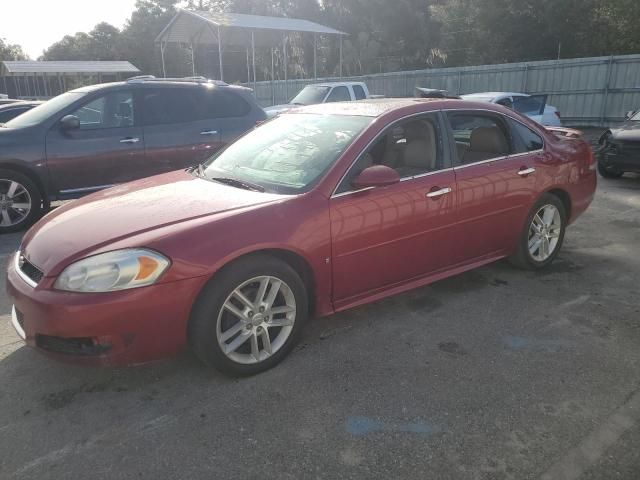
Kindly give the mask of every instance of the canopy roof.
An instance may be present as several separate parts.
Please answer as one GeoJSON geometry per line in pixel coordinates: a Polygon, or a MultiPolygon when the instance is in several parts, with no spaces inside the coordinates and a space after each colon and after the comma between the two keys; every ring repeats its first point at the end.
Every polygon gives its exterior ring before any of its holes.
{"type": "Polygon", "coordinates": [[[158,36],[155,42],[170,43],[218,44],[218,33],[220,29],[220,43],[225,45],[248,46],[251,41],[251,33],[253,33],[255,44],[259,46],[272,46],[281,42],[281,32],[300,32],[333,35],[346,35],[345,33],[323,25],[306,20],[290,18],[252,15],[232,13],[215,13],[203,11],[194,11],[181,9],[158,36]]]}
{"type": "Polygon", "coordinates": [[[128,61],[3,61],[1,70],[4,75],[9,76],[29,76],[52,75],[102,74],[131,73],[137,73],[141,71],[128,61]]]}

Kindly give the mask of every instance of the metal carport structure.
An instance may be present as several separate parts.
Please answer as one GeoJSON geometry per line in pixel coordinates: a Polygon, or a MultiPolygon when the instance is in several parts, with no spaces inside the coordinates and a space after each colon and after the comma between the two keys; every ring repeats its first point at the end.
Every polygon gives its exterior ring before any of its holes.
{"type": "MultiPolygon", "coordinates": [[[[251,54],[254,85],[256,80],[255,51],[256,47],[271,47],[272,61],[272,76],[274,71],[273,48],[282,43],[284,62],[284,79],[287,80],[287,32],[310,33],[314,34],[314,77],[317,77],[317,35],[334,35],[339,37],[340,45],[339,73],[342,77],[342,37],[348,34],[326,26],[306,20],[291,18],[229,13],[217,13],[181,9],[157,37],[156,42],[160,44],[162,59],[163,75],[166,76],[164,57],[165,46],[169,43],[186,44],[190,45],[192,54],[194,45],[218,45],[220,80],[224,80],[223,57],[223,46],[247,47],[247,65],[249,70],[249,50],[251,54]]],[[[195,60],[192,55],[193,72],[195,76],[195,60]]]]}
{"type": "Polygon", "coordinates": [[[117,81],[122,73],[130,76],[139,73],[139,69],[127,61],[2,61],[0,65],[0,76],[3,80],[5,90],[9,93],[8,78],[12,78],[14,93],[16,97],[51,97],[56,89],[60,93],[66,91],[66,79],[70,77],[97,76],[100,83],[103,76],[114,77],[117,81]],[[58,79],[52,87],[51,79],[58,79]],[[57,89],[54,87],[57,82],[57,89]]]}

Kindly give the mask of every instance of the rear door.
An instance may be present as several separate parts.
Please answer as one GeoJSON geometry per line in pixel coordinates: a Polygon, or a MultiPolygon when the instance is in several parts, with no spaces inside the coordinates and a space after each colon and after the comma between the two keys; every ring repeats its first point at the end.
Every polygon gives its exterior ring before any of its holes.
{"type": "Polygon", "coordinates": [[[448,111],[447,116],[457,158],[454,167],[457,185],[458,223],[456,235],[466,239],[456,254],[456,262],[468,262],[491,258],[511,251],[520,235],[523,222],[535,197],[536,185],[536,163],[542,155],[542,148],[539,144],[531,152],[523,150],[513,129],[513,121],[501,114],[483,111],[448,111]]]}
{"type": "Polygon", "coordinates": [[[145,154],[149,169],[156,173],[166,172],[186,168],[203,162],[222,147],[220,119],[210,112],[210,99],[206,95],[204,86],[182,85],[147,88],[141,89],[141,97],[145,142],[145,154]]]}
{"type": "Polygon", "coordinates": [[[132,90],[126,89],[109,92],[93,97],[69,114],[77,116],[80,122],[80,129],[64,131],[57,122],[47,133],[46,141],[47,163],[53,181],[60,194],[72,196],[145,176],[144,139],[142,129],[139,125],[139,114],[132,90]]]}
{"type": "Polygon", "coordinates": [[[344,178],[330,200],[333,278],[333,295],[337,308],[355,302],[360,298],[441,270],[450,265],[453,248],[451,233],[455,226],[455,176],[449,165],[448,147],[443,141],[443,125],[438,114],[427,114],[395,123],[386,129],[370,147],[363,152],[344,178]],[[352,186],[352,182],[363,169],[372,165],[384,165],[396,169],[402,180],[395,185],[358,191],[352,186]]]}

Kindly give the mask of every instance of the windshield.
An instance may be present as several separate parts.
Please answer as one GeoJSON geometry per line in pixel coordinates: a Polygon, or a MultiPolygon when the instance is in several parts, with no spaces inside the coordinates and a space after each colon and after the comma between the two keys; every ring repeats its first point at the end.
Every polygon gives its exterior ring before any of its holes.
{"type": "Polygon", "coordinates": [[[300,114],[286,114],[268,122],[244,136],[207,162],[203,175],[212,180],[217,178],[238,180],[259,186],[268,192],[274,193],[293,194],[306,190],[333,164],[357,136],[374,119],[370,117],[333,115],[300,114]]]}
{"type": "Polygon", "coordinates": [[[26,112],[5,124],[6,127],[13,128],[19,128],[26,127],[38,124],[45,120],[57,112],[65,108],[86,94],[87,93],[73,92],[67,92],[52,99],[26,112]]]}
{"type": "Polygon", "coordinates": [[[293,104],[302,105],[311,105],[315,104],[322,103],[330,89],[330,87],[326,86],[307,86],[301,90],[289,103],[293,104]]]}
{"type": "Polygon", "coordinates": [[[639,109],[630,119],[630,120],[635,121],[640,121],[640,111],[639,109]]]}

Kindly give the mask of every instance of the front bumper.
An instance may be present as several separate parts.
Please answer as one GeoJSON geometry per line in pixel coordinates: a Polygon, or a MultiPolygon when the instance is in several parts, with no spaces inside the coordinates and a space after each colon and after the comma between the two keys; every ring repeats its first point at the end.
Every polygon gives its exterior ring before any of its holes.
{"type": "Polygon", "coordinates": [[[14,303],[11,321],[18,334],[30,346],[48,355],[60,360],[90,365],[122,366],[149,362],[174,355],[187,345],[187,324],[193,303],[207,278],[199,277],[181,281],[122,291],[102,293],[72,293],[50,289],[53,279],[44,278],[35,288],[28,284],[17,272],[14,262],[10,260],[7,275],[7,290],[14,303]]]}

